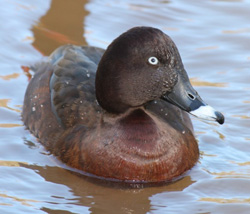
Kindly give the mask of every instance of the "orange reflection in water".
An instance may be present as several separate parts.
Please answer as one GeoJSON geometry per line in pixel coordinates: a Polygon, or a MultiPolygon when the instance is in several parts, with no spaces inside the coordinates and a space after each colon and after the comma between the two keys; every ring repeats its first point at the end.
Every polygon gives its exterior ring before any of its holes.
{"type": "Polygon", "coordinates": [[[17,73],[12,73],[14,74],[4,75],[0,75],[0,79],[7,80],[16,79],[21,75],[17,73]]]}
{"type": "Polygon", "coordinates": [[[250,116],[244,115],[231,115],[231,117],[234,117],[242,119],[250,119],[250,116]]]}
{"type": "Polygon", "coordinates": [[[233,171],[224,172],[226,171],[218,172],[211,172],[208,170],[204,170],[206,171],[210,174],[216,176],[215,178],[217,179],[230,178],[239,178],[250,179],[250,173],[247,172],[243,173],[243,172],[241,173],[233,171]]]}
{"type": "Polygon", "coordinates": [[[222,33],[229,34],[234,34],[249,33],[250,32],[250,28],[241,28],[243,29],[231,30],[226,30],[222,31],[222,33]]]}
{"type": "Polygon", "coordinates": [[[0,128],[10,128],[24,126],[20,124],[15,124],[7,123],[5,124],[0,124],[0,128]]]}
{"type": "MultiPolygon", "coordinates": [[[[21,167],[21,163],[16,161],[1,161],[0,159],[0,166],[4,166],[15,167],[21,167]]],[[[22,164],[26,164],[28,163],[22,162],[22,164]]]]}
{"type": "Polygon", "coordinates": [[[230,199],[220,198],[204,197],[205,198],[200,198],[199,201],[213,202],[218,203],[224,203],[222,204],[231,203],[250,203],[250,198],[245,199],[239,198],[232,198],[230,199]]]}
{"type": "Polygon", "coordinates": [[[205,81],[203,81],[197,78],[190,78],[190,80],[193,86],[203,86],[218,87],[226,87],[229,85],[226,83],[217,83],[205,81]]]}
{"type": "MultiPolygon", "coordinates": [[[[29,199],[24,199],[16,197],[10,196],[6,194],[0,194],[0,198],[8,198],[12,200],[12,201],[19,202],[23,205],[26,206],[32,206],[32,205],[28,203],[30,202],[34,203],[35,202],[40,202],[35,200],[29,199]]],[[[1,203],[0,204],[0,205],[11,206],[13,206],[13,204],[1,203]]]]}
{"type": "Polygon", "coordinates": [[[12,108],[8,106],[8,104],[10,101],[10,99],[0,99],[0,107],[6,108],[12,111],[14,111],[20,113],[21,111],[22,110],[12,108]]]}
{"type": "Polygon", "coordinates": [[[46,27],[40,25],[36,25],[32,27],[36,28],[36,29],[42,34],[46,37],[51,39],[62,44],[68,44],[66,43],[75,44],[76,46],[77,42],[75,41],[70,39],[69,37],[57,32],[46,28],[46,27]]]}

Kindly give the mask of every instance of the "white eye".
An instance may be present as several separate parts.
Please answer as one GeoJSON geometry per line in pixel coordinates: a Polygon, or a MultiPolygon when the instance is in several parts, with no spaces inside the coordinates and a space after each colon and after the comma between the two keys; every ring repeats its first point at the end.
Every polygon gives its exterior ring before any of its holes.
{"type": "Polygon", "coordinates": [[[149,63],[153,65],[159,64],[158,63],[158,59],[155,57],[149,57],[148,60],[149,63]]]}

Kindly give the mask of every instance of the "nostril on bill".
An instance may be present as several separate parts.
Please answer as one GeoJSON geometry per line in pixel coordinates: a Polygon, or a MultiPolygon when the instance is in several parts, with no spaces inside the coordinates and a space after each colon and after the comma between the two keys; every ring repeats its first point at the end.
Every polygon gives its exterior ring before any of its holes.
{"type": "Polygon", "coordinates": [[[187,93],[189,98],[192,100],[196,99],[194,98],[196,97],[192,94],[190,93],[187,93]]]}

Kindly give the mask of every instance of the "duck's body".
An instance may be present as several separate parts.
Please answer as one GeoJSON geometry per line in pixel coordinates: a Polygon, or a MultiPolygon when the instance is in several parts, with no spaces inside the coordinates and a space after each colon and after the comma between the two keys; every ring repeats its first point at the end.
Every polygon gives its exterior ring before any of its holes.
{"type": "MultiPolygon", "coordinates": [[[[171,95],[167,95],[169,88],[174,81],[164,80],[165,85],[161,87],[161,80],[165,76],[157,76],[163,72],[158,67],[156,73],[140,73],[140,67],[136,61],[136,70],[130,78],[130,69],[126,72],[122,71],[121,66],[111,62],[117,61],[109,52],[115,49],[116,57],[120,57],[119,63],[127,59],[116,51],[117,42],[113,42],[113,47],[105,51],[101,49],[92,47],[81,47],[70,45],[64,46],[58,49],[52,54],[47,62],[35,66],[35,74],[28,86],[25,97],[23,111],[23,119],[25,124],[47,149],[68,165],[92,175],[108,179],[139,182],[156,182],[170,180],[180,175],[189,169],[197,162],[199,155],[198,145],[194,137],[192,125],[187,113],[165,101],[169,99],[173,103],[171,95]],[[137,81],[146,82],[143,78],[148,76],[153,79],[154,85],[148,87],[140,86],[137,81]],[[119,70],[111,74],[109,66],[119,70]],[[125,92],[124,88],[128,89],[129,93],[125,92]],[[100,104],[96,101],[96,94],[100,104]],[[133,91],[135,87],[139,91],[133,91]],[[141,101],[141,97],[147,98],[141,101]],[[164,100],[159,99],[162,95],[164,100]],[[97,93],[95,89],[96,80],[97,93]]],[[[148,30],[153,32],[151,28],[138,28],[137,31],[148,30]]],[[[126,54],[127,48],[122,51],[126,54]]]]}

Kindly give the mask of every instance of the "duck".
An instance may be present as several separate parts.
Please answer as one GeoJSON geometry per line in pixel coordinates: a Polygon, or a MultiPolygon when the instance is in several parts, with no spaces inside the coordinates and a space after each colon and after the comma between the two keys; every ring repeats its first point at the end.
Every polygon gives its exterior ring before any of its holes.
{"type": "Polygon", "coordinates": [[[205,103],[191,84],[177,48],[172,39],[160,29],[143,26],[138,26],[130,29],[118,36],[105,50],[97,47],[89,46],[64,45],[56,49],[45,61],[35,64],[32,68],[34,74],[27,87],[24,99],[22,118],[25,125],[44,147],[64,164],[72,169],[77,170],[86,176],[103,180],[130,183],[155,183],[172,181],[181,176],[195,165],[199,158],[199,150],[189,114],[204,120],[214,121],[223,124],[224,120],[223,114],[205,103]]]}

